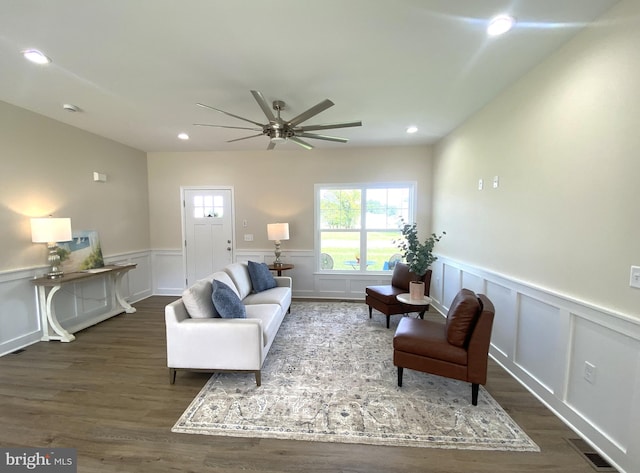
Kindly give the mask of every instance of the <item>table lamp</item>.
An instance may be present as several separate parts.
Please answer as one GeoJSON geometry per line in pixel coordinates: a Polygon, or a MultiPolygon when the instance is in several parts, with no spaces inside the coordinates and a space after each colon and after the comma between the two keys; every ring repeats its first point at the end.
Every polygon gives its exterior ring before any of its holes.
{"type": "Polygon", "coordinates": [[[276,258],[273,265],[281,265],[282,263],[280,259],[281,252],[280,249],[281,240],[289,240],[289,223],[274,223],[267,225],[268,240],[275,242],[275,254],[276,258]]]}
{"type": "Polygon", "coordinates": [[[63,272],[59,265],[61,261],[58,252],[57,242],[72,241],[72,232],[70,218],[57,218],[49,217],[47,218],[31,218],[31,224],[32,242],[37,243],[47,243],[49,252],[48,257],[49,271],[45,276],[50,279],[57,279],[63,277],[63,272]]]}

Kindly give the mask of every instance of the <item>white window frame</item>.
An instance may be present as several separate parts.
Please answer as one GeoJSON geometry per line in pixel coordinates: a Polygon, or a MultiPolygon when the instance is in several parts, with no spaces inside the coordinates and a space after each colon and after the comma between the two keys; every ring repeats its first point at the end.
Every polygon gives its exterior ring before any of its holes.
{"type": "Polygon", "coordinates": [[[321,190],[358,189],[362,191],[361,212],[361,228],[356,230],[360,232],[360,246],[363,254],[367,254],[366,239],[367,232],[372,230],[366,228],[366,189],[409,188],[409,196],[408,223],[414,222],[417,208],[417,181],[411,181],[389,182],[384,182],[336,183],[323,183],[314,185],[314,251],[316,272],[326,274],[346,274],[359,275],[386,274],[388,271],[369,271],[361,266],[358,270],[326,269],[321,269],[321,252],[320,235],[323,230],[320,227],[320,194],[321,190]]]}

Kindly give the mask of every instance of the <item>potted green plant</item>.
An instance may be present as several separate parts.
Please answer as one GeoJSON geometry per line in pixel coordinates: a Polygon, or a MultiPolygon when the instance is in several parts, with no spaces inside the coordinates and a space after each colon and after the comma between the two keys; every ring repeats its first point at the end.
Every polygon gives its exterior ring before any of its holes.
{"type": "Polygon", "coordinates": [[[415,275],[417,280],[411,282],[410,287],[411,298],[416,299],[424,297],[424,283],[420,280],[427,272],[432,263],[438,259],[433,253],[433,249],[435,245],[447,232],[443,232],[439,236],[433,233],[422,243],[418,238],[417,223],[407,224],[401,219],[401,230],[403,239],[395,241],[404,258],[411,272],[415,275]]]}

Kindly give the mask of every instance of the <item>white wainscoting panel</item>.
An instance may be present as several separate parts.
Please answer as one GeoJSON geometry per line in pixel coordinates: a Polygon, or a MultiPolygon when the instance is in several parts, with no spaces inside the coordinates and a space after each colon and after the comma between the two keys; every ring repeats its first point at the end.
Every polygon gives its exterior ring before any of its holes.
{"type": "Polygon", "coordinates": [[[640,341],[624,334],[611,330],[591,321],[574,315],[572,352],[566,403],[613,442],[621,449],[628,450],[631,434],[638,436],[640,429],[637,424],[632,426],[625,422],[625,411],[623,406],[631,406],[634,401],[634,391],[637,380],[630,375],[636,372],[640,350],[640,341]],[[584,376],[586,361],[595,366],[594,383],[588,382],[584,376]],[[590,409],[594,401],[599,404],[599,408],[595,410],[590,409]]]}
{"type": "Polygon", "coordinates": [[[441,300],[442,306],[448,308],[455,297],[462,287],[462,272],[459,268],[449,265],[441,265],[441,272],[443,276],[442,298],[441,300]]]}
{"type": "Polygon", "coordinates": [[[152,259],[153,275],[152,280],[153,294],[158,295],[180,295],[185,287],[185,274],[183,262],[182,250],[152,250],[152,259]]]}
{"type": "Polygon", "coordinates": [[[462,282],[461,287],[469,289],[477,293],[486,293],[485,280],[478,276],[469,272],[465,272],[463,271],[461,276],[462,278],[462,282]]]}
{"type": "Polygon", "coordinates": [[[110,257],[105,260],[106,264],[137,264],[136,268],[127,272],[122,278],[121,283],[121,293],[128,302],[134,302],[144,299],[153,295],[152,276],[153,272],[152,267],[152,257],[150,251],[145,251],[118,255],[110,257]]]}
{"type": "Polygon", "coordinates": [[[562,376],[564,369],[563,363],[556,358],[559,352],[561,313],[560,309],[547,304],[526,295],[520,295],[519,301],[516,338],[517,344],[514,355],[514,362],[522,369],[534,377],[539,384],[551,393],[557,393],[562,387],[562,376]]]}
{"type": "Polygon", "coordinates": [[[502,284],[487,280],[485,283],[485,293],[492,302],[496,310],[492,335],[492,342],[495,348],[500,351],[502,355],[513,359],[515,347],[517,342],[516,335],[516,328],[517,320],[515,316],[514,304],[516,299],[515,294],[502,284]]]}
{"type": "Polygon", "coordinates": [[[431,281],[430,296],[432,299],[434,304],[441,308],[445,306],[443,299],[444,290],[443,289],[444,284],[443,281],[443,270],[444,266],[440,264],[433,264],[432,267],[432,276],[431,281]]]}
{"type": "Polygon", "coordinates": [[[640,471],[640,379],[640,318],[584,302],[556,292],[440,256],[433,266],[435,281],[431,288],[434,298],[433,307],[445,314],[454,295],[463,287],[486,294],[496,307],[492,337],[491,356],[555,413],[576,431],[621,472],[632,473],[640,471]],[[585,362],[595,365],[595,375],[592,383],[585,379],[585,362]]]}
{"type": "Polygon", "coordinates": [[[10,353],[40,340],[42,333],[40,326],[40,320],[37,314],[37,294],[35,286],[29,281],[36,276],[36,270],[24,270],[8,271],[0,273],[0,356],[10,353]]]}

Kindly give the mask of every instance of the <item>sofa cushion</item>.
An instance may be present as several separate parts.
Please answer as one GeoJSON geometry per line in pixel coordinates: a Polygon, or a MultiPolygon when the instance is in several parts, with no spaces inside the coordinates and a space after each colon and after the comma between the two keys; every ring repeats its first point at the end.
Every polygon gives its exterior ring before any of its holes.
{"type": "Polygon", "coordinates": [[[247,263],[232,263],[225,267],[224,270],[230,277],[237,290],[240,299],[243,299],[252,292],[251,280],[249,275],[247,263]]]}
{"type": "Polygon", "coordinates": [[[263,291],[259,293],[251,294],[244,299],[243,302],[245,306],[267,304],[277,304],[280,306],[283,313],[287,311],[291,304],[291,291],[289,287],[276,287],[269,290],[263,291]]]}
{"type": "Polygon", "coordinates": [[[216,280],[222,282],[231,288],[236,294],[240,299],[240,295],[234,283],[230,277],[226,272],[222,271],[219,271],[214,273],[211,277],[212,280],[216,280]]]}
{"type": "Polygon", "coordinates": [[[213,288],[212,298],[215,308],[222,318],[246,318],[246,310],[240,299],[232,288],[223,282],[214,279],[212,284],[213,288]]]}
{"type": "Polygon", "coordinates": [[[267,346],[275,337],[281,324],[283,317],[280,306],[276,304],[260,304],[258,305],[250,305],[246,306],[247,315],[247,319],[256,319],[260,320],[263,333],[263,346],[267,346]]]}
{"type": "Polygon", "coordinates": [[[212,283],[207,280],[200,280],[183,291],[182,296],[182,300],[188,313],[191,318],[208,318],[219,317],[212,301],[212,283]]]}
{"type": "Polygon", "coordinates": [[[465,347],[468,341],[471,332],[475,324],[481,308],[480,303],[474,292],[468,289],[462,289],[455,297],[449,309],[446,322],[446,333],[448,342],[453,345],[460,347],[465,347]]]}
{"type": "Polygon", "coordinates": [[[249,261],[247,266],[253,290],[253,292],[257,293],[276,287],[276,282],[268,267],[265,263],[260,263],[249,261]]]}

